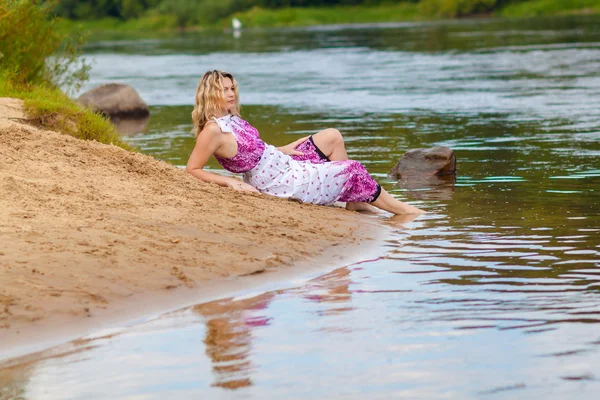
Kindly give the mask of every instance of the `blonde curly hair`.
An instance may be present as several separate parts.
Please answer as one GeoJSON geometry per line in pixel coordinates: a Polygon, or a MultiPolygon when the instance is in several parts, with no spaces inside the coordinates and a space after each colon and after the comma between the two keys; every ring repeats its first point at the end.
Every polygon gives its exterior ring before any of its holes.
{"type": "Polygon", "coordinates": [[[239,108],[240,110],[239,100],[238,85],[232,74],[227,72],[216,70],[205,72],[200,80],[197,87],[195,98],[195,105],[192,114],[193,127],[192,131],[198,136],[207,122],[213,118],[221,116],[225,110],[226,101],[224,97],[224,91],[223,82],[226,77],[232,80],[235,97],[235,104],[233,108],[228,111],[232,114],[239,116],[239,108]]]}

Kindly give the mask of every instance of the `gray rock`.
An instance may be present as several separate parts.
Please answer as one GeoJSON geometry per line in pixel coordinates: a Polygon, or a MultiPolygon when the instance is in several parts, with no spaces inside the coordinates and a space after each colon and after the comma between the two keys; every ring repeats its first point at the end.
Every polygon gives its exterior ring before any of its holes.
{"type": "Polygon", "coordinates": [[[454,153],[450,148],[438,146],[429,149],[421,148],[411,150],[404,154],[397,164],[393,167],[389,174],[392,177],[397,179],[415,177],[438,176],[456,174],[456,157],[454,153]]]}
{"type": "Polygon", "coordinates": [[[133,87],[124,84],[110,83],[101,85],[86,92],[77,99],[78,102],[97,111],[101,112],[111,117],[144,117],[149,115],[149,109],[147,105],[141,98],[137,92],[133,87]]]}

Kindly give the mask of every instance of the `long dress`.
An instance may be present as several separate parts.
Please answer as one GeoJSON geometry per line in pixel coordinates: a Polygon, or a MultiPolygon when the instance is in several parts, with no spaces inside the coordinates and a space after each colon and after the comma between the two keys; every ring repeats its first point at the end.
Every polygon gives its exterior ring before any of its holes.
{"type": "Polygon", "coordinates": [[[369,174],[363,165],[354,160],[328,161],[326,156],[317,148],[311,138],[300,145],[296,150],[304,152],[304,156],[290,156],[283,153],[275,147],[267,144],[260,139],[258,130],[238,116],[227,115],[220,118],[214,118],[223,133],[232,133],[237,143],[238,151],[234,157],[226,158],[215,156],[218,162],[228,171],[243,174],[243,180],[263,193],[283,198],[291,198],[308,203],[327,205],[337,202],[374,202],[381,192],[381,187],[369,174]]]}

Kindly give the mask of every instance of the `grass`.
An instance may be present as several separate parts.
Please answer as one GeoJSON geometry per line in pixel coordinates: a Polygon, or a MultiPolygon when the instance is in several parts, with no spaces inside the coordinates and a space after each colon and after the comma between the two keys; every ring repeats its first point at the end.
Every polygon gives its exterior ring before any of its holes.
{"type": "Polygon", "coordinates": [[[114,127],[106,118],[82,106],[71,99],[59,89],[42,86],[22,87],[16,87],[7,80],[0,77],[0,97],[10,97],[24,100],[25,111],[34,124],[43,128],[68,134],[77,138],[87,140],[94,140],[102,143],[115,145],[128,150],[133,149],[121,140],[114,127]]]}
{"type": "Polygon", "coordinates": [[[90,34],[89,39],[94,40],[94,36],[112,32],[126,33],[132,36],[137,35],[147,37],[149,33],[155,33],[159,35],[166,32],[175,32],[177,29],[176,17],[169,15],[156,15],[151,13],[135,19],[131,19],[124,21],[117,18],[105,18],[94,20],[79,20],[75,21],[66,19],[60,19],[56,27],[62,32],[66,34],[75,30],[79,29],[90,34]]]}
{"type": "MultiPolygon", "coordinates": [[[[409,3],[402,3],[394,5],[370,6],[349,6],[327,7],[299,8],[264,9],[256,7],[244,12],[237,13],[233,15],[241,21],[245,27],[270,27],[303,26],[327,24],[383,22],[411,21],[426,18],[419,13],[417,4],[409,3]]],[[[221,25],[229,24],[230,18],[221,21],[221,25]]]]}
{"type": "MultiPolygon", "coordinates": [[[[233,15],[240,20],[245,28],[260,27],[272,27],[305,26],[326,24],[412,21],[426,18],[418,13],[418,5],[411,3],[402,3],[394,5],[372,6],[350,6],[328,7],[265,9],[256,7],[244,12],[240,12],[207,25],[186,27],[185,31],[193,31],[218,28],[230,28],[233,15]]],[[[146,15],[139,18],[125,21],[114,18],[106,18],[88,21],[79,21],[61,20],[58,28],[67,33],[77,27],[91,34],[88,39],[92,40],[96,37],[112,33],[122,33],[128,36],[145,36],[155,34],[174,33],[181,30],[177,25],[175,17],[171,15],[157,15],[150,12],[146,15]]]]}
{"type": "MultiPolygon", "coordinates": [[[[232,16],[238,18],[245,28],[285,27],[353,23],[368,23],[431,20],[439,17],[424,14],[417,3],[400,3],[387,5],[371,6],[361,5],[353,6],[264,9],[258,7],[223,18],[207,25],[186,27],[185,31],[193,31],[218,28],[230,28],[232,16]]],[[[57,26],[64,32],[72,31],[76,27],[89,32],[91,40],[113,33],[119,33],[132,37],[145,37],[156,35],[172,34],[182,30],[177,25],[176,16],[167,14],[161,14],[151,10],[141,17],[124,21],[116,18],[106,18],[88,21],[79,21],[61,20],[57,26]]],[[[591,13],[600,13],[600,0],[530,0],[528,1],[509,4],[496,11],[491,15],[505,17],[528,17],[591,13]]]]}
{"type": "Polygon", "coordinates": [[[600,13],[600,0],[531,0],[526,2],[510,4],[502,8],[497,14],[503,17],[528,17],[549,16],[562,15],[592,13],[600,13]]]}

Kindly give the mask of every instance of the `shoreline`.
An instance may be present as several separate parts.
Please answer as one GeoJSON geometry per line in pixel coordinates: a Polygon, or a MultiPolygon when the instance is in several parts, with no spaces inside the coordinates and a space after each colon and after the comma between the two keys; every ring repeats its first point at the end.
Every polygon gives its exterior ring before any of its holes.
{"type": "Polygon", "coordinates": [[[205,282],[195,289],[179,288],[169,293],[147,293],[135,295],[121,304],[114,304],[113,309],[105,311],[91,319],[52,320],[43,322],[38,325],[25,325],[18,336],[0,340],[0,369],[40,359],[40,355],[54,348],[79,340],[86,340],[105,335],[108,330],[111,335],[120,333],[128,328],[160,317],[167,314],[219,299],[294,287],[338,268],[352,265],[378,258],[383,251],[383,239],[389,232],[389,227],[376,221],[374,217],[362,216],[365,220],[369,219],[359,243],[338,246],[310,260],[305,260],[284,268],[246,276],[237,276],[205,282]]]}
{"type": "Polygon", "coordinates": [[[588,7],[556,9],[545,9],[533,2],[505,6],[496,10],[460,16],[422,14],[416,4],[404,3],[374,6],[365,5],[314,7],[287,7],[275,9],[254,8],[249,10],[236,12],[212,24],[204,25],[193,24],[181,27],[177,26],[173,14],[159,15],[153,13],[133,19],[123,21],[116,18],[102,18],[94,20],[74,20],[62,19],[59,24],[64,32],[79,28],[95,36],[101,35],[123,34],[135,37],[145,37],[155,33],[177,35],[182,33],[231,30],[231,19],[236,18],[242,21],[242,29],[275,29],[346,25],[381,24],[439,22],[475,20],[514,20],[534,18],[549,18],[586,15],[600,15],[600,8],[588,7]],[[531,10],[527,8],[528,4],[534,6],[531,10]]]}
{"type": "Polygon", "coordinates": [[[4,98],[0,100],[0,258],[0,358],[13,357],[84,335],[103,326],[163,313],[225,294],[254,280],[262,282],[291,273],[306,273],[324,264],[331,266],[364,253],[362,248],[383,226],[362,215],[339,208],[302,204],[264,196],[242,193],[198,181],[174,166],[148,156],[96,142],[80,140],[64,134],[40,129],[22,122],[26,118],[19,100],[4,98]]]}

